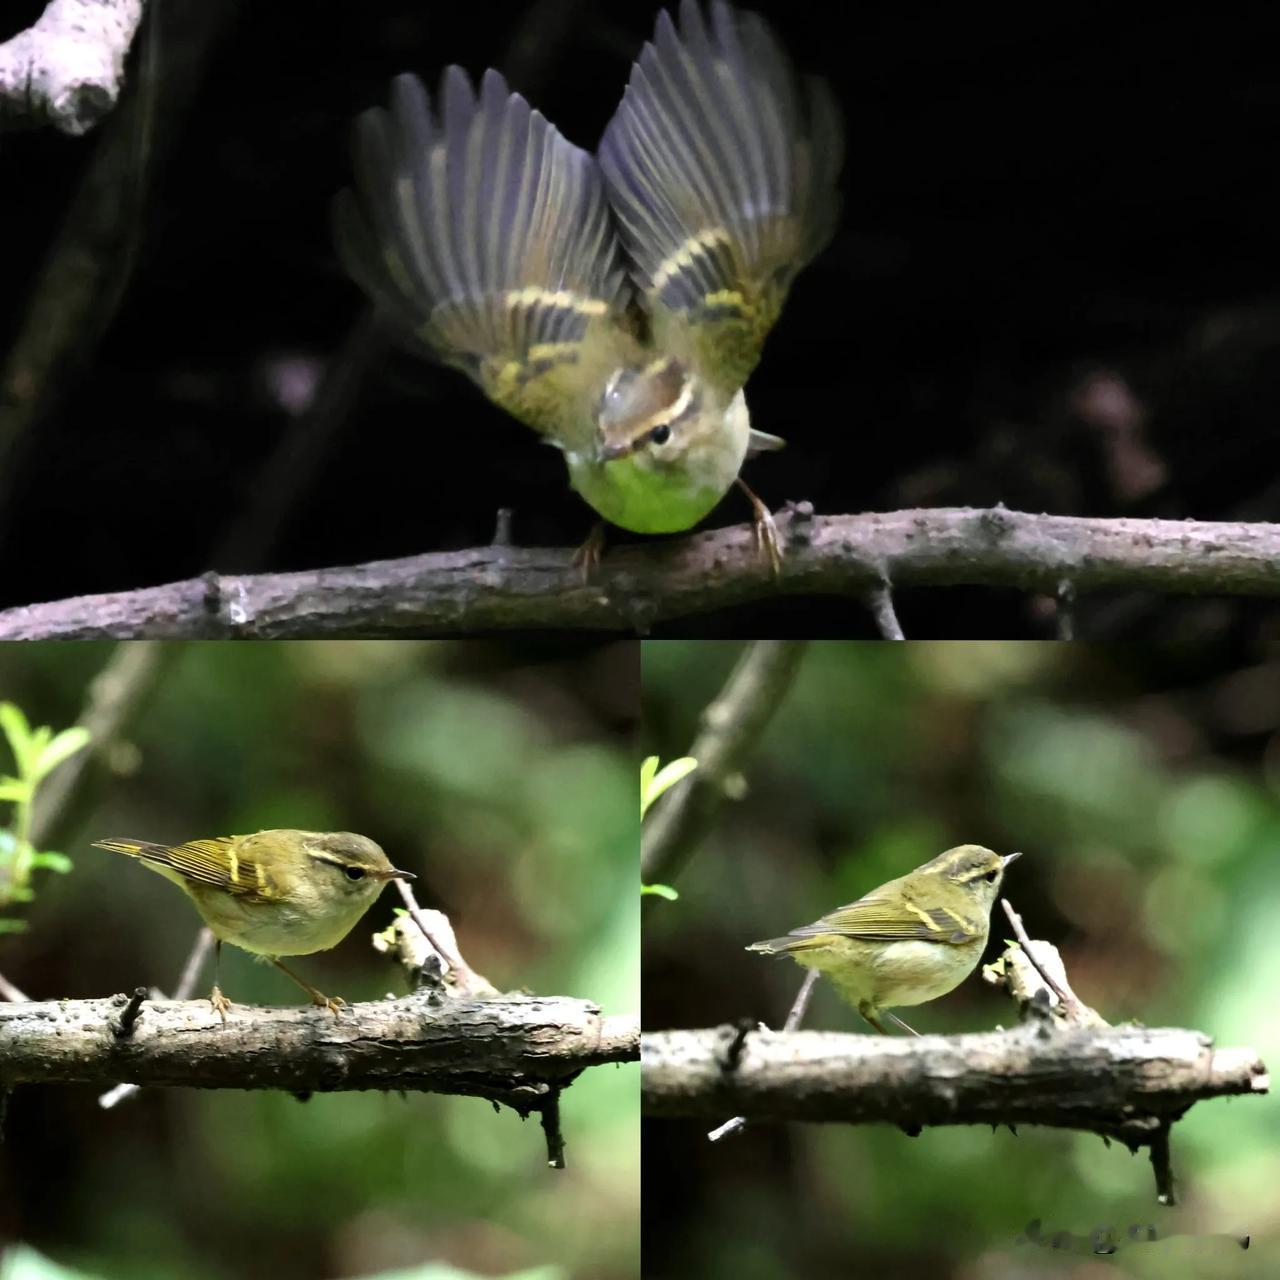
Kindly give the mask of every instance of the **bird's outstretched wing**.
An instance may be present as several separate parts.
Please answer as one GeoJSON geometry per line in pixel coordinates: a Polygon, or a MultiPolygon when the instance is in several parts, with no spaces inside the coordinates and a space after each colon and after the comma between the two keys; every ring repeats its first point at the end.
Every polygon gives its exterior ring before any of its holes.
{"type": "Polygon", "coordinates": [[[444,72],[436,113],[420,80],[404,74],[393,81],[390,110],[370,109],[358,119],[355,151],[357,192],[342,191],[334,208],[338,250],[348,270],[382,308],[436,357],[467,372],[494,401],[562,447],[584,443],[604,380],[632,351],[633,341],[624,323],[630,289],[597,164],[589,154],[572,145],[493,70],[485,72],[477,95],[463,70],[453,65],[444,72]]]}
{"type": "Polygon", "coordinates": [[[689,357],[706,379],[729,395],[746,382],[795,276],[827,244],[839,209],[836,187],[842,152],[840,121],[834,101],[823,82],[799,78],[763,20],[713,0],[708,20],[695,0],[682,0],[679,30],[665,11],[659,15],[655,36],[637,58],[625,95],[602,140],[599,159],[658,345],[689,357]]]}
{"type": "Polygon", "coordinates": [[[277,885],[262,863],[254,857],[252,846],[230,836],[168,845],[132,839],[112,838],[93,842],[94,846],[133,857],[163,873],[173,873],[185,880],[217,888],[247,900],[268,901],[277,896],[277,885]]]}

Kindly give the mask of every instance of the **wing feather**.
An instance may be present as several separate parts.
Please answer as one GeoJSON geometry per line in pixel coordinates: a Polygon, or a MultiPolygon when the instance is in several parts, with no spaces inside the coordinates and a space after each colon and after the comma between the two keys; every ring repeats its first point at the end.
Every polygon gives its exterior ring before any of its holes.
{"type": "Polygon", "coordinates": [[[911,939],[954,945],[966,944],[982,934],[982,924],[961,912],[954,912],[940,907],[922,908],[901,891],[899,883],[895,881],[857,901],[839,908],[811,924],[796,929],[787,935],[788,950],[801,950],[818,945],[823,937],[837,936],[868,940],[888,940],[911,939]]]}
{"type": "Polygon", "coordinates": [[[738,389],[750,373],[796,274],[826,245],[839,204],[835,188],[842,152],[838,114],[829,91],[819,81],[799,79],[763,20],[712,0],[709,23],[697,0],[682,0],[679,27],[665,11],[658,18],[654,38],[639,55],[622,103],[601,140],[600,160],[609,194],[658,341],[695,361],[703,376],[729,394],[738,389]]]}
{"type": "Polygon", "coordinates": [[[168,845],[131,839],[113,838],[93,842],[94,846],[130,856],[158,870],[174,873],[188,881],[218,888],[249,901],[268,901],[276,897],[276,883],[267,870],[253,855],[251,844],[234,837],[221,837],[168,845]]]}
{"type": "Polygon", "coordinates": [[[393,319],[438,359],[462,369],[496,402],[561,445],[572,446],[590,435],[597,396],[608,373],[634,356],[635,345],[624,319],[631,292],[598,167],[590,155],[569,143],[492,69],[484,74],[477,92],[461,68],[449,67],[440,84],[438,118],[420,81],[409,75],[395,78],[389,111],[376,108],[361,116],[356,130],[356,193],[343,192],[335,206],[335,231],[340,254],[349,272],[393,319]]]}

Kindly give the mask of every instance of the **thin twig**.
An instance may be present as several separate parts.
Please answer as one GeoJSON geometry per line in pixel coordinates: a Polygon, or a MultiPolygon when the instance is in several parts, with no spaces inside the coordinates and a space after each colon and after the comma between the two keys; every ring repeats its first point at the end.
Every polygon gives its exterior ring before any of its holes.
{"type": "Polygon", "coordinates": [[[212,951],[215,939],[212,930],[203,926],[199,931],[173,994],[174,1000],[185,1000],[190,998],[193,993],[200,974],[212,951]]]}
{"type": "Polygon", "coordinates": [[[1055,598],[1056,602],[1055,620],[1057,638],[1062,641],[1072,641],[1075,637],[1075,608],[1076,598],[1074,585],[1070,579],[1064,577],[1058,585],[1055,598]]]}
{"type": "Polygon", "coordinates": [[[548,1164],[550,1168],[565,1169],[564,1142],[561,1126],[560,1107],[560,1090],[554,1087],[539,1107],[540,1121],[546,1140],[548,1164]]]}
{"type": "Polygon", "coordinates": [[[12,1002],[21,1002],[29,1000],[28,996],[0,973],[0,997],[12,1002]]]}
{"type": "Polygon", "coordinates": [[[858,598],[889,574],[897,588],[960,585],[1007,587],[1052,594],[1068,572],[1078,594],[1116,589],[1178,594],[1280,596],[1280,524],[1090,518],[1024,514],[1002,509],[922,509],[880,514],[814,517],[802,541],[791,540],[777,575],[754,553],[751,526],[736,526],[662,543],[647,541],[610,550],[589,582],[585,581],[570,549],[481,547],[354,566],[238,577],[212,574],[162,586],[26,606],[0,611],[0,639],[453,636],[484,632],[574,629],[629,632],[751,602],[796,595],[830,594],[858,598]]]}
{"type": "Polygon", "coordinates": [[[443,913],[434,911],[428,912],[419,906],[410,886],[402,880],[396,880],[395,885],[412,919],[430,944],[452,970],[454,987],[461,993],[482,995],[494,992],[496,988],[469,966],[460,953],[451,924],[443,913]]]}
{"type": "Polygon", "coordinates": [[[867,591],[867,600],[881,637],[888,640],[901,641],[906,638],[897,616],[893,600],[891,586],[887,579],[867,591]]]}
{"type": "Polygon", "coordinates": [[[1167,1123],[1160,1126],[1152,1136],[1149,1145],[1149,1154],[1156,1182],[1158,1203],[1169,1206],[1176,1205],[1177,1201],[1174,1189],[1174,1180],[1171,1166],[1170,1143],[1170,1125],[1167,1123]]]}
{"type": "Polygon", "coordinates": [[[784,1023],[784,1031],[790,1032],[798,1029],[808,1009],[814,988],[819,977],[819,970],[810,969],[806,972],[800,988],[784,1023]]]}
{"type": "Polygon", "coordinates": [[[1028,935],[1019,914],[1015,911],[1007,899],[1001,898],[1001,905],[1013,929],[1017,940],[1031,963],[1049,988],[1061,1002],[1069,1018],[1074,1019],[1084,1007],[1072,991],[1066,989],[1038,958],[1035,953],[1035,945],[1028,935]]]}
{"type": "Polygon", "coordinates": [[[701,730],[687,754],[698,760],[698,768],[685,784],[670,791],[658,803],[643,829],[641,858],[642,881],[647,884],[669,884],[712,828],[724,800],[743,791],[743,770],[750,755],[758,747],[768,723],[791,688],[805,651],[805,641],[755,640],[746,646],[722,691],[703,712],[701,730]]]}
{"type": "MultiPolygon", "coordinates": [[[[784,1032],[791,1032],[798,1029],[807,1011],[815,985],[820,975],[817,970],[810,969],[806,972],[800,988],[784,1023],[784,1032]]],[[[744,1116],[736,1116],[708,1133],[708,1140],[714,1143],[745,1129],[748,1123],[744,1116]]],[[[735,1067],[741,1055],[739,1051],[730,1065],[735,1067]]]]}
{"type": "Polygon", "coordinates": [[[131,1036],[142,1010],[142,1005],[148,996],[148,988],[139,986],[133,991],[118,1017],[109,1020],[112,1032],[119,1040],[131,1036]]]}
{"type": "MultiPolygon", "coordinates": [[[[214,935],[208,927],[202,927],[198,932],[191,951],[185,963],[173,996],[175,1001],[185,1001],[191,997],[202,969],[213,947],[214,935]]],[[[99,1096],[98,1103],[101,1109],[110,1109],[141,1091],[138,1085],[126,1082],[114,1086],[99,1096]]],[[[164,999],[161,994],[154,998],[164,999]]]]}

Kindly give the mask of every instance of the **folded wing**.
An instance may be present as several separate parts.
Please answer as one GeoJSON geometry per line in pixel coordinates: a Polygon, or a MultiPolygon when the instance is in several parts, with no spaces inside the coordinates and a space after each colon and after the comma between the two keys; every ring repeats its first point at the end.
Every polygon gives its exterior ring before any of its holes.
{"type": "Polygon", "coordinates": [[[112,838],[93,842],[94,846],[133,857],[159,871],[198,884],[214,887],[247,900],[268,901],[276,896],[276,883],[261,863],[253,855],[252,846],[231,837],[192,841],[172,846],[137,840],[112,838]]]}

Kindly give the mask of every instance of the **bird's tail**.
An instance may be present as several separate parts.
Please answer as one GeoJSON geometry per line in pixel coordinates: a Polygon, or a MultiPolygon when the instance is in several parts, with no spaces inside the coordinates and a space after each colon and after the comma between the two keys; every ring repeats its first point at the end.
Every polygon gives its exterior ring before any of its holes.
{"type": "Polygon", "coordinates": [[[146,841],[124,838],[108,838],[92,842],[92,846],[120,853],[146,861],[167,861],[171,852],[171,847],[146,841]]]}
{"type": "Polygon", "coordinates": [[[813,938],[793,935],[788,935],[781,937],[765,940],[750,944],[744,949],[768,955],[775,955],[786,954],[813,948],[821,943],[813,938]]]}

